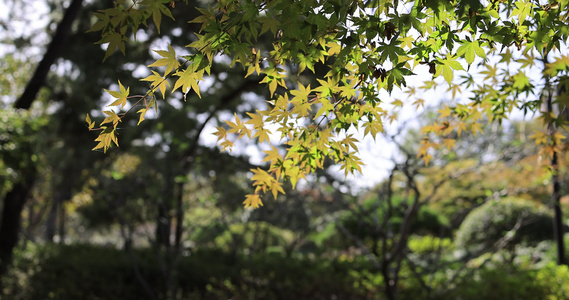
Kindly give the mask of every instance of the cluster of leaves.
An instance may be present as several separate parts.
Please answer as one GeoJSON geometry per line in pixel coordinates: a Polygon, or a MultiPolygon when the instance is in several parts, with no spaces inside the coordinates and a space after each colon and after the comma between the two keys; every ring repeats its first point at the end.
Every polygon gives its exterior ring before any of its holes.
{"type": "MultiPolygon", "coordinates": [[[[380,92],[406,87],[408,77],[426,66],[433,77],[442,76],[454,94],[460,91],[460,86],[454,83],[455,73],[470,68],[477,58],[486,59],[489,54],[502,53],[504,62],[512,61],[512,52],[521,57],[531,57],[536,51],[544,57],[568,38],[568,0],[544,5],[540,1],[522,0],[492,1],[485,3],[476,0],[452,1],[275,0],[271,1],[235,0],[220,0],[207,9],[197,8],[201,15],[190,22],[201,24],[201,30],[187,47],[192,55],[179,57],[172,48],[155,51],[162,57],[148,67],[165,67],[163,74],[153,71],[152,75],[143,80],[151,82],[151,90],[134,104],[144,104],[140,119],[155,102],[154,91],[159,90],[163,96],[180,88],[185,95],[192,89],[199,97],[199,85],[216,56],[226,55],[232,58],[232,65],[240,64],[249,75],[256,73],[268,87],[271,95],[265,108],[250,114],[250,120],[227,121],[227,127],[218,126],[216,134],[223,150],[234,148],[232,136],[255,138],[271,147],[264,160],[270,163],[268,170],[253,169],[254,194],[248,195],[244,203],[246,207],[262,206],[262,195],[269,191],[275,196],[283,192],[282,182],[288,180],[294,185],[300,179],[322,167],[326,159],[340,164],[346,175],[360,170],[362,164],[353,131],[363,129],[365,135],[375,136],[383,130],[382,118],[394,118],[382,106],[380,92]],[[318,87],[300,81],[288,88],[284,79],[293,75],[296,70],[301,74],[316,73],[316,67],[323,67],[328,73],[317,80],[318,87]],[[261,36],[271,41],[272,48],[264,49],[258,41],[261,36]],[[285,144],[286,152],[279,152],[275,143],[285,144]],[[168,79],[175,83],[170,90],[168,79]]],[[[475,95],[469,103],[448,107],[441,111],[442,122],[425,128],[425,132],[446,136],[452,132],[479,131],[483,114],[491,120],[500,120],[516,106],[536,110],[537,106],[524,103],[519,96],[533,90],[523,69],[533,64],[529,62],[514,73],[499,70],[498,66],[487,65],[486,80],[492,81],[475,87],[475,95]]],[[[173,1],[155,0],[115,1],[115,7],[96,13],[98,21],[91,30],[102,30],[101,43],[108,43],[107,58],[117,47],[123,52],[128,29],[134,32],[151,16],[158,30],[162,14],[171,17],[170,9],[176,9],[173,1]]],[[[96,148],[108,149],[116,140],[116,126],[123,116],[111,111],[104,111],[108,116],[103,123],[96,148]]],[[[426,138],[419,154],[428,164],[431,149],[443,145],[452,149],[453,139],[449,138],[440,143],[426,138]]],[[[121,86],[119,91],[108,91],[117,99],[113,104],[123,107],[129,97],[128,90],[121,86]]],[[[474,85],[474,77],[466,76],[461,84],[474,85]]],[[[554,70],[564,71],[568,68],[557,65],[554,70]]],[[[433,88],[436,84],[432,81],[423,88],[433,88]]],[[[89,129],[95,129],[94,123],[88,119],[89,129]]],[[[419,107],[423,101],[419,99],[414,103],[419,107]]]]}

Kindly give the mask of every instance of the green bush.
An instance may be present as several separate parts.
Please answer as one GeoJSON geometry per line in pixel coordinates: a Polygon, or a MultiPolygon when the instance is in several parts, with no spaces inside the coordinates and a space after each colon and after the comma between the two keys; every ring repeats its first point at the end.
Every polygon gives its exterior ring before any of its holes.
{"type": "Polygon", "coordinates": [[[470,249],[474,248],[477,249],[490,247],[497,241],[507,234],[516,234],[511,242],[511,245],[523,242],[534,243],[552,238],[552,219],[551,215],[543,205],[523,199],[511,198],[504,198],[497,201],[490,201],[473,210],[466,218],[457,232],[456,239],[456,245],[461,248],[470,249]],[[521,222],[521,227],[516,232],[512,231],[516,226],[517,222],[521,222]]]}
{"type": "MultiPolygon", "coordinates": [[[[365,269],[366,265],[360,263],[358,267],[353,263],[324,259],[287,258],[279,254],[269,253],[247,257],[231,255],[217,250],[198,251],[181,259],[176,267],[175,293],[182,299],[329,299],[335,297],[339,299],[382,299],[380,294],[372,292],[363,285],[354,284],[360,279],[353,270],[365,269]]],[[[29,280],[28,293],[29,299],[110,299],[148,299],[149,297],[135,276],[131,257],[122,250],[84,245],[48,247],[46,258],[39,263],[38,270],[29,280]]],[[[166,299],[166,280],[152,251],[146,250],[136,250],[135,255],[140,272],[155,296],[159,299],[166,299]]]]}
{"type": "Polygon", "coordinates": [[[452,300],[456,299],[467,300],[477,300],[481,299],[490,300],[545,299],[552,300],[558,300],[569,299],[569,269],[565,266],[557,266],[552,263],[538,270],[524,269],[511,266],[502,266],[498,268],[488,268],[469,273],[458,281],[457,285],[450,289],[444,291],[434,299],[443,300],[452,300]]]}

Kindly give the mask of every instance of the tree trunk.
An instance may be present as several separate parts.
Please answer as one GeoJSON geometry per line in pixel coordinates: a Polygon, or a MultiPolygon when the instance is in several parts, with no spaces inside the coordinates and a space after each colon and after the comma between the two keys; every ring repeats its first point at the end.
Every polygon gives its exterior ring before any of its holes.
{"type": "Polygon", "coordinates": [[[565,258],[563,225],[562,214],[561,205],[560,207],[561,190],[559,177],[558,170],[559,172],[558,159],[558,153],[554,151],[551,161],[551,165],[553,170],[552,181],[552,204],[554,212],[554,236],[556,244],[557,254],[557,264],[562,265],[566,264],[565,258]]]}
{"type": "MultiPolygon", "coordinates": [[[[564,239],[563,227],[562,212],[560,204],[561,190],[559,175],[558,153],[554,151],[551,160],[552,176],[551,180],[552,184],[552,190],[551,203],[554,213],[554,218],[553,231],[556,244],[557,254],[557,264],[562,265],[566,264],[565,260],[564,239]]],[[[546,75],[545,92],[547,93],[547,97],[545,100],[546,108],[546,112],[550,114],[554,114],[553,88],[550,81],[550,77],[546,75]]],[[[550,121],[548,125],[548,135],[553,136],[557,131],[555,121],[550,121]]],[[[547,63],[547,56],[545,56],[543,61],[545,66],[547,63]]],[[[553,147],[558,146],[553,143],[553,147]]]]}
{"type": "Polygon", "coordinates": [[[59,198],[54,198],[47,218],[46,223],[45,239],[47,243],[52,243],[54,239],[56,230],[56,223],[58,211],[59,198]]]}
{"type": "Polygon", "coordinates": [[[23,181],[16,183],[12,189],[8,192],[4,198],[2,216],[0,223],[0,291],[2,286],[2,278],[11,262],[14,248],[17,244],[21,220],[21,213],[33,184],[34,177],[26,177],[23,181]]]}
{"type": "Polygon", "coordinates": [[[183,194],[184,196],[183,190],[184,186],[183,182],[178,182],[180,183],[176,183],[176,188],[177,187],[175,196],[176,198],[176,217],[175,240],[175,246],[178,251],[181,249],[182,242],[183,228],[184,215],[183,204],[183,194]]]}

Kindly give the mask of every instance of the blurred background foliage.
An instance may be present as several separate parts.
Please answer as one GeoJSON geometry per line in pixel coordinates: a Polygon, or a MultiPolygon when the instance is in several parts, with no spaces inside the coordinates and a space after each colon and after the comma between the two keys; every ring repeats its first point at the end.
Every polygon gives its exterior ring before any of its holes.
{"type": "MultiPolygon", "coordinates": [[[[127,56],[113,55],[103,64],[104,51],[93,43],[97,34],[85,33],[93,21],[91,12],[113,5],[111,1],[85,1],[71,29],[71,33],[30,110],[18,110],[11,107],[25,87],[69,1],[37,0],[47,11],[41,15],[42,25],[19,37],[12,33],[21,22],[32,24],[39,16],[20,1],[5,1],[10,12],[7,20],[2,20],[0,74],[0,196],[5,197],[21,182],[30,182],[18,229],[9,228],[19,234],[10,264],[1,276],[2,299],[495,299],[569,299],[569,268],[554,264],[549,174],[544,170],[538,152],[529,137],[540,124],[533,121],[512,121],[502,126],[488,125],[481,134],[460,136],[454,152],[438,151],[428,167],[415,158],[421,139],[420,127],[406,126],[395,136],[384,135],[385,140],[396,145],[390,172],[378,185],[364,191],[327,170],[315,175],[293,191],[289,185],[284,196],[265,200],[265,207],[257,210],[243,210],[242,202],[249,187],[250,168],[260,166],[255,145],[242,143],[234,154],[221,153],[208,135],[228,114],[244,115],[263,103],[265,90],[257,84],[258,78],[244,79],[239,70],[229,69],[229,60],[218,58],[200,100],[180,94],[158,103],[158,114],[147,114],[148,121],[137,127],[135,118],[127,120],[121,130],[121,147],[106,154],[91,151],[93,136],[84,125],[85,115],[110,102],[102,96],[103,89],[112,89],[116,78],[133,78],[133,82],[123,84],[145,91],[146,85],[134,82],[147,76],[144,67],[152,62],[151,50],[169,43],[181,50],[196,29],[182,21],[163,22],[161,37],[152,26],[128,44],[127,56]]],[[[179,3],[173,14],[193,14],[192,7],[179,3]]],[[[559,175],[567,182],[567,156],[563,156],[559,175]]],[[[425,124],[433,120],[434,108],[417,119],[425,124]]],[[[562,203],[567,209],[569,198],[564,185],[562,203]]],[[[5,201],[0,210],[8,211],[5,201]]]]}

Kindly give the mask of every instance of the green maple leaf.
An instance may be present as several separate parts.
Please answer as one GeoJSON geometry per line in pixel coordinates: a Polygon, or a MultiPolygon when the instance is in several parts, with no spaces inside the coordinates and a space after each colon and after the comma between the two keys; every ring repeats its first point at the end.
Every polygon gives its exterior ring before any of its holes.
{"type": "Polygon", "coordinates": [[[166,66],[165,75],[169,74],[172,70],[175,70],[180,67],[180,64],[177,59],[175,50],[173,48],[169,43],[168,47],[168,51],[160,50],[153,50],[162,57],[150,65],[147,66],[150,67],[155,67],[166,66]]]}
{"type": "Polygon", "coordinates": [[[299,69],[298,74],[302,73],[306,68],[310,69],[314,74],[314,64],[313,59],[308,56],[303,55],[305,54],[299,53],[298,55],[299,69]]]}
{"type": "Polygon", "coordinates": [[[477,55],[482,58],[485,58],[486,56],[484,51],[480,46],[479,42],[475,40],[471,42],[468,38],[467,40],[463,41],[456,54],[459,56],[464,57],[469,65],[474,61],[475,55],[477,55]]]}
{"type": "Polygon", "coordinates": [[[518,16],[518,18],[519,24],[523,24],[526,18],[531,11],[532,9],[532,4],[531,2],[526,0],[527,1],[516,1],[515,4],[516,7],[513,10],[511,16],[518,16]]]}
{"type": "Polygon", "coordinates": [[[338,83],[333,80],[329,77],[326,81],[319,79],[316,80],[322,85],[315,89],[315,91],[320,92],[320,96],[323,97],[331,96],[331,95],[335,94],[338,89],[338,83]]]}
{"type": "Polygon", "coordinates": [[[174,18],[171,13],[167,6],[159,2],[156,1],[151,4],[151,6],[148,10],[152,15],[153,21],[157,29],[158,33],[160,33],[160,29],[161,19],[163,14],[169,17],[173,20],[174,20],[174,18]]]}
{"type": "Polygon", "coordinates": [[[388,84],[388,92],[391,92],[393,87],[394,81],[396,85],[401,86],[401,85],[406,86],[406,82],[404,76],[415,75],[412,71],[406,68],[405,67],[405,62],[398,64],[396,67],[389,71],[388,84]]]}
{"type": "Polygon", "coordinates": [[[378,51],[381,51],[381,61],[385,61],[388,57],[392,63],[397,64],[399,61],[399,56],[404,56],[405,52],[400,45],[401,45],[402,42],[394,38],[393,38],[389,44],[382,43],[382,45],[378,47],[378,51]]]}
{"type": "Polygon", "coordinates": [[[442,73],[443,76],[449,85],[451,85],[454,75],[454,71],[452,70],[464,70],[463,66],[456,60],[456,57],[452,57],[449,55],[446,59],[440,60],[440,64],[436,67],[435,77],[440,75],[442,73]]]}
{"type": "Polygon", "coordinates": [[[123,53],[124,56],[125,52],[125,42],[127,39],[124,35],[118,32],[112,31],[109,32],[104,34],[102,38],[102,39],[95,43],[96,44],[103,44],[108,43],[107,48],[104,59],[102,60],[104,61],[114,53],[117,48],[123,53]]]}

